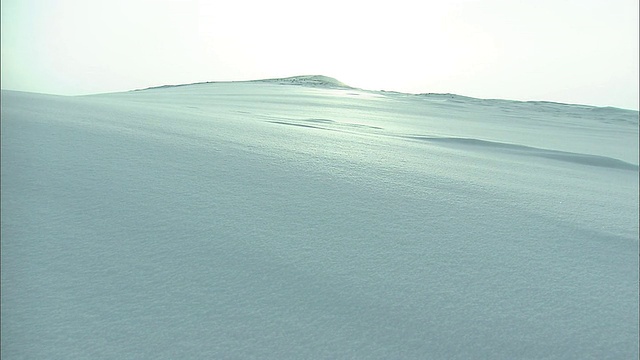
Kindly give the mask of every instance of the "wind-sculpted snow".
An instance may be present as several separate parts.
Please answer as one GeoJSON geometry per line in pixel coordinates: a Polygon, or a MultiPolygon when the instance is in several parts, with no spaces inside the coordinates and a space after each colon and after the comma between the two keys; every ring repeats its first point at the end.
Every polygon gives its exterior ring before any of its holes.
{"type": "Polygon", "coordinates": [[[576,105],[539,105],[505,101],[462,98],[452,103],[437,97],[321,86],[304,86],[259,81],[227,83],[206,83],[97,96],[64,97],[2,91],[1,233],[2,359],[246,359],[354,358],[371,359],[634,359],[638,354],[638,127],[616,109],[583,111],[576,105]]]}
{"type": "Polygon", "coordinates": [[[466,138],[446,138],[422,136],[410,136],[409,138],[418,140],[448,144],[453,145],[460,145],[484,147],[503,152],[548,158],[580,164],[635,171],[639,170],[639,166],[619,160],[603,156],[581,154],[536,148],[527,146],[518,145],[487,141],[483,140],[466,138]]]}

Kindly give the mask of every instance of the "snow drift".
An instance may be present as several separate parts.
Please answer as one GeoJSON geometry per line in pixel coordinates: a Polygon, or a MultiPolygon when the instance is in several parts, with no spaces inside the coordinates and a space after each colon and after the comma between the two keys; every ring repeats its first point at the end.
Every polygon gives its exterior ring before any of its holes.
{"type": "Polygon", "coordinates": [[[198,84],[92,96],[64,97],[2,91],[2,358],[120,359],[125,358],[417,358],[569,359],[638,357],[638,112],[574,105],[486,100],[431,94],[416,95],[362,90],[339,86],[316,86],[326,79],[302,77],[289,80],[198,84]]]}

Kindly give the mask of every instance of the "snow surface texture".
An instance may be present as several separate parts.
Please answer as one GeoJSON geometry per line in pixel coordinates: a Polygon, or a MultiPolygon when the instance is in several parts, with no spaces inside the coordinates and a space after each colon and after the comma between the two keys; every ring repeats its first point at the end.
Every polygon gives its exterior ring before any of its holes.
{"type": "Polygon", "coordinates": [[[447,94],[414,95],[353,89],[317,78],[299,77],[292,80],[198,84],[83,97],[64,97],[2,91],[2,359],[211,359],[216,358],[513,359],[638,359],[638,111],[549,103],[475,99],[447,94]]]}

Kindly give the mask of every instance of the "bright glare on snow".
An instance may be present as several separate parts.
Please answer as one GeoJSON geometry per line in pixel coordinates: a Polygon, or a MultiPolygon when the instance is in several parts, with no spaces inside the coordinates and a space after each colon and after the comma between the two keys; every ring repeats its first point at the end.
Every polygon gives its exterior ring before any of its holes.
{"type": "Polygon", "coordinates": [[[567,104],[474,99],[448,94],[413,95],[352,89],[328,77],[302,77],[269,81],[198,84],[83,97],[62,97],[2,91],[2,358],[56,359],[197,358],[519,359],[524,358],[575,359],[596,358],[629,359],[638,358],[638,112],[567,104]]]}

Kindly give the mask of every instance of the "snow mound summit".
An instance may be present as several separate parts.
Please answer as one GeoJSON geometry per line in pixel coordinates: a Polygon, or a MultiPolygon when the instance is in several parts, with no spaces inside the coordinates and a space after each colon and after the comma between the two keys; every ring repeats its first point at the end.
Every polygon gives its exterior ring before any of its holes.
{"type": "Polygon", "coordinates": [[[295,85],[317,87],[340,88],[351,88],[349,86],[337,80],[337,79],[321,75],[303,75],[301,76],[296,76],[284,78],[279,78],[259,80],[255,82],[269,82],[287,85],[295,85]]]}
{"type": "Polygon", "coordinates": [[[185,84],[165,85],[150,87],[142,89],[137,89],[132,91],[137,91],[154,90],[197,85],[227,83],[269,83],[285,85],[294,85],[311,87],[330,88],[351,88],[351,87],[337,80],[337,79],[321,75],[302,75],[300,76],[296,76],[284,78],[277,78],[256,80],[234,81],[215,81],[201,82],[185,84]]]}

